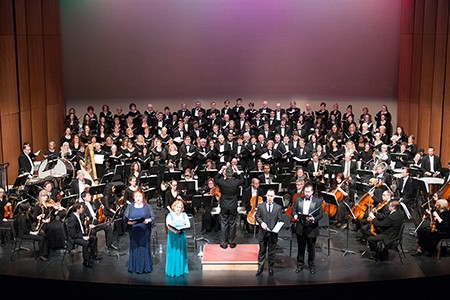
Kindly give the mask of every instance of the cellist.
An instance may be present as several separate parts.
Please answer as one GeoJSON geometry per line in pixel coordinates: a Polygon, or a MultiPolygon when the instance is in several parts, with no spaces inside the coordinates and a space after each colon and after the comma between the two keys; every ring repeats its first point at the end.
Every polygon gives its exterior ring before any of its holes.
{"type": "MultiPolygon", "coordinates": [[[[251,199],[255,200],[259,197],[263,197],[264,193],[263,189],[260,186],[260,181],[257,177],[251,179],[251,185],[243,189],[242,198],[242,206],[246,208],[246,214],[248,217],[248,214],[259,204],[254,201],[256,203],[252,203],[251,199]],[[255,207],[252,206],[255,205],[255,207]]],[[[247,218],[244,219],[245,226],[245,230],[249,233],[253,233],[253,226],[255,225],[250,224],[247,220],[247,218]]],[[[259,226],[256,226],[256,232],[260,231],[259,230],[259,226]]]]}
{"type": "Polygon", "coordinates": [[[336,213],[334,217],[336,221],[336,226],[342,228],[340,229],[345,229],[348,225],[348,213],[344,201],[350,208],[351,204],[352,195],[350,187],[349,178],[344,177],[344,173],[338,173],[335,177],[332,187],[332,193],[334,193],[339,204],[337,207],[336,213]]]}

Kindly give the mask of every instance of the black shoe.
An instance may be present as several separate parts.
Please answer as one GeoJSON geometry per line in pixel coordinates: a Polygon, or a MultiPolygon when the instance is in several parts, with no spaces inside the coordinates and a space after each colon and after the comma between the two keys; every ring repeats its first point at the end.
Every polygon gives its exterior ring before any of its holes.
{"type": "Polygon", "coordinates": [[[85,261],[84,263],[83,261],[83,266],[90,268],[94,268],[93,267],[92,263],[85,261]]]}
{"type": "Polygon", "coordinates": [[[298,273],[302,271],[303,270],[303,266],[301,264],[299,267],[298,265],[295,271],[295,273],[298,273]]]}
{"type": "Polygon", "coordinates": [[[310,272],[311,274],[315,274],[316,270],[315,272],[315,267],[310,267],[310,272]]]}
{"type": "Polygon", "coordinates": [[[104,259],[103,258],[103,257],[95,255],[96,256],[92,256],[91,259],[97,261],[104,259]]]}
{"type": "Polygon", "coordinates": [[[255,272],[255,276],[258,276],[262,274],[263,270],[262,269],[258,269],[256,273],[255,272]]]}
{"type": "Polygon", "coordinates": [[[220,247],[224,249],[227,249],[227,245],[220,244],[220,247]]]}
{"type": "Polygon", "coordinates": [[[230,244],[230,248],[235,248],[236,246],[235,242],[234,244],[230,244]]]}
{"type": "Polygon", "coordinates": [[[269,268],[269,272],[268,270],[269,276],[273,276],[274,272],[272,268],[269,268]]]}
{"type": "Polygon", "coordinates": [[[48,261],[49,260],[45,255],[44,257],[43,255],[38,258],[42,261],[48,261]]]}

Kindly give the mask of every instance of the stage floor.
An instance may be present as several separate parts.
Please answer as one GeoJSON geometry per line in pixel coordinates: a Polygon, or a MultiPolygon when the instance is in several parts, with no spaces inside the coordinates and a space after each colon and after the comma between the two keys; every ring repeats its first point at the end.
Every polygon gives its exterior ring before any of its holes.
{"type": "MultiPolygon", "coordinates": [[[[281,296],[283,292],[290,293],[302,290],[305,294],[308,290],[315,295],[322,293],[337,291],[347,294],[351,290],[361,292],[368,288],[367,295],[354,295],[367,299],[368,295],[378,293],[371,290],[381,284],[397,287],[401,284],[408,286],[412,296],[417,295],[414,290],[427,280],[450,280],[450,257],[443,257],[441,261],[434,257],[414,257],[409,254],[417,247],[415,237],[410,234],[415,228],[413,223],[408,223],[405,230],[403,242],[407,257],[403,267],[396,252],[391,250],[389,260],[376,262],[362,256],[361,252],[367,248],[357,240],[357,235],[353,230],[348,230],[348,247],[347,247],[347,229],[337,229],[337,233],[331,233],[330,257],[328,253],[326,240],[323,236],[318,238],[316,253],[316,274],[312,275],[306,267],[300,274],[295,273],[297,249],[295,236],[293,242],[292,256],[289,255],[289,240],[279,240],[273,277],[268,276],[267,270],[257,278],[254,270],[203,270],[201,252],[206,241],[202,239],[198,240],[196,250],[193,243],[189,243],[189,274],[178,277],[165,277],[165,248],[167,236],[163,222],[166,210],[157,210],[157,228],[158,241],[162,246],[163,252],[159,254],[159,244],[153,258],[153,272],[149,274],[132,274],[127,271],[128,247],[128,235],[123,235],[119,240],[119,248],[125,254],[121,256],[109,255],[105,252],[104,234],[99,232],[99,252],[103,257],[102,261],[95,262],[94,268],[90,269],[83,267],[81,253],[71,256],[67,255],[63,264],[61,251],[52,251],[49,262],[35,261],[30,252],[23,251],[10,262],[12,244],[8,243],[0,248],[0,278],[5,283],[16,280],[23,283],[46,285],[50,283],[65,287],[67,292],[74,283],[85,288],[99,286],[104,293],[115,291],[120,287],[124,291],[129,287],[135,291],[150,288],[169,288],[173,292],[179,289],[183,294],[193,289],[199,294],[219,290],[225,293],[231,290],[246,291],[255,295],[255,289],[264,296],[271,292],[281,296]],[[346,249],[356,252],[344,255],[346,249]]],[[[218,244],[220,240],[220,232],[201,233],[201,218],[199,214],[196,218],[197,238],[205,237],[210,244],[218,244]]],[[[238,231],[238,244],[258,244],[252,233],[246,233],[240,225],[238,231]]],[[[428,286],[430,294],[437,286],[428,286]]],[[[229,248],[223,251],[234,251],[229,248]]],[[[52,294],[49,290],[44,294],[52,294]]]]}

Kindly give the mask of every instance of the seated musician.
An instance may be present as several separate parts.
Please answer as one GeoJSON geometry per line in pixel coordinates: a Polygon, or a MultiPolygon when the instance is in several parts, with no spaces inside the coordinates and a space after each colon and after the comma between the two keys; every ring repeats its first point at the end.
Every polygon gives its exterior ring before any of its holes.
{"type": "Polygon", "coordinates": [[[119,199],[116,193],[116,187],[115,183],[111,182],[107,184],[103,193],[103,197],[101,198],[101,202],[103,206],[103,213],[106,217],[106,220],[111,223],[115,235],[121,236],[125,233],[126,227],[122,221],[123,212],[125,211],[125,202],[123,194],[119,199]]]}
{"type": "Polygon", "coordinates": [[[407,166],[402,168],[402,174],[401,172],[402,177],[400,178],[398,187],[400,198],[401,196],[401,202],[405,203],[408,207],[409,206],[415,202],[417,194],[417,189],[416,185],[410,175],[410,170],[407,166]]]}
{"type": "Polygon", "coordinates": [[[165,201],[164,206],[167,207],[171,207],[174,201],[178,199],[178,200],[182,200],[182,198],[180,192],[178,188],[178,183],[176,180],[172,180],[170,183],[170,189],[168,189],[165,193],[165,201]]]}
{"type": "MultiPolygon", "coordinates": [[[[0,226],[2,227],[11,228],[13,222],[12,221],[14,217],[13,210],[13,206],[9,199],[5,196],[5,191],[1,186],[0,188],[0,215],[1,217],[0,222],[0,226]]],[[[5,238],[5,234],[3,230],[2,230],[0,234],[1,234],[1,244],[3,245],[6,243],[5,238]]]]}
{"type": "MultiPolygon", "coordinates": [[[[368,239],[369,249],[373,252],[373,256],[369,258],[374,259],[376,254],[382,260],[386,260],[389,254],[388,249],[384,249],[379,253],[377,253],[378,249],[378,242],[382,241],[385,245],[397,238],[402,225],[405,221],[405,216],[403,211],[401,211],[399,201],[393,200],[386,205],[388,208],[388,212],[381,217],[376,216],[374,212],[370,212],[368,220],[371,224],[372,230],[369,231],[370,235],[366,238],[368,239]]],[[[382,194],[389,193],[390,196],[390,191],[386,191],[382,194]]]]}
{"type": "MultiPolygon", "coordinates": [[[[252,199],[256,200],[258,196],[262,197],[264,196],[264,192],[262,188],[260,186],[260,180],[257,178],[252,178],[250,186],[247,187],[243,189],[242,194],[242,202],[241,206],[245,207],[246,211],[245,215],[247,216],[250,211],[252,210],[253,206],[254,205],[255,205],[255,209],[258,204],[259,203],[251,203],[252,199]]],[[[246,231],[250,233],[251,232],[253,232],[253,228],[254,224],[249,224],[247,220],[247,218],[244,219],[245,227],[246,231]]],[[[259,226],[258,225],[256,228],[257,232],[259,228],[259,226]]]]}
{"type": "MultiPolygon", "coordinates": [[[[61,220],[66,216],[66,209],[57,202],[49,198],[49,194],[47,190],[44,189],[39,192],[38,201],[34,207],[32,216],[33,222],[45,232],[47,238],[49,249],[62,249],[64,246],[66,237],[64,228],[61,220]]],[[[49,184],[45,185],[43,186],[51,186],[49,184]]]]}
{"type": "Polygon", "coordinates": [[[348,225],[348,213],[345,205],[343,202],[350,206],[352,205],[352,198],[353,192],[350,187],[350,182],[345,178],[343,173],[338,173],[335,178],[333,182],[331,190],[336,196],[337,200],[339,204],[337,208],[336,215],[334,216],[336,221],[337,221],[336,226],[342,228],[340,229],[345,229],[348,225]]]}
{"type": "Polygon", "coordinates": [[[216,232],[220,230],[220,222],[218,219],[218,214],[212,215],[211,210],[212,212],[212,207],[220,207],[220,201],[221,193],[218,186],[216,184],[214,178],[209,178],[206,183],[206,193],[203,195],[207,196],[212,195],[212,203],[203,203],[204,210],[202,216],[202,233],[206,233],[211,231],[213,228],[216,232]]]}
{"type": "Polygon", "coordinates": [[[43,261],[49,261],[49,252],[48,241],[47,236],[43,230],[39,230],[39,228],[33,227],[33,220],[31,216],[31,207],[28,203],[24,203],[19,205],[18,211],[18,215],[15,217],[14,222],[15,229],[19,238],[30,240],[34,240],[38,241],[39,245],[39,259],[43,261]]]}
{"type": "Polygon", "coordinates": [[[436,255],[437,251],[437,246],[440,240],[446,238],[450,238],[450,213],[448,201],[445,199],[438,199],[435,204],[434,210],[430,211],[429,209],[426,210],[426,214],[422,217],[428,219],[427,225],[419,227],[417,234],[417,239],[418,246],[415,253],[411,253],[411,255],[416,256],[424,255],[431,256],[436,255]]]}
{"type": "Polygon", "coordinates": [[[89,179],[85,178],[84,172],[82,170],[78,170],[76,179],[72,181],[71,186],[71,194],[74,195],[78,195],[77,200],[81,200],[81,193],[87,189],[92,185],[92,181],[89,179]]]}
{"type": "Polygon", "coordinates": [[[103,205],[97,201],[93,201],[93,196],[89,192],[83,191],[82,195],[84,210],[84,214],[90,227],[90,235],[96,235],[99,231],[103,230],[105,234],[105,239],[106,245],[109,250],[117,250],[117,248],[114,244],[115,237],[110,223],[106,221],[106,217],[103,213],[104,209],[103,205]]]}
{"type": "Polygon", "coordinates": [[[258,176],[260,183],[267,184],[271,184],[275,182],[276,182],[276,177],[271,172],[271,165],[267,163],[265,164],[264,165],[264,173],[258,176]]]}
{"type": "Polygon", "coordinates": [[[67,221],[67,231],[68,235],[67,240],[70,245],[81,245],[83,249],[82,251],[83,255],[83,265],[89,268],[93,268],[93,261],[101,259],[97,255],[98,250],[97,245],[97,239],[96,235],[89,235],[89,225],[85,223],[84,214],[84,205],[80,202],[76,202],[73,206],[73,213],[68,216],[67,221]]]}
{"type": "Polygon", "coordinates": [[[427,155],[424,155],[421,162],[421,167],[423,171],[425,176],[432,177],[440,177],[440,172],[442,167],[441,164],[440,157],[435,155],[435,151],[434,147],[429,146],[427,151],[427,155]]]}

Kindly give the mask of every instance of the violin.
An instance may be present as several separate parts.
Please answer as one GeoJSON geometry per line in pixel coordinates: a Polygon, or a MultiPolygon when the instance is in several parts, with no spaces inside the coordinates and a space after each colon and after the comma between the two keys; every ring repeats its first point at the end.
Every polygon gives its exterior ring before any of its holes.
{"type": "Polygon", "coordinates": [[[216,186],[210,190],[210,194],[212,195],[219,201],[221,197],[221,193],[219,188],[220,187],[216,186]]]}
{"type": "Polygon", "coordinates": [[[250,203],[252,207],[251,211],[248,213],[247,218],[247,222],[252,225],[254,225],[256,224],[256,220],[255,215],[258,204],[262,203],[263,202],[263,198],[260,196],[254,196],[250,199],[250,203]]]}
{"type": "Polygon", "coordinates": [[[9,219],[13,219],[12,205],[5,205],[4,208],[4,218],[9,219]]]}
{"type": "Polygon", "coordinates": [[[106,217],[104,213],[104,208],[103,204],[102,204],[99,199],[100,206],[98,210],[98,223],[105,223],[106,221],[106,217]]]}

